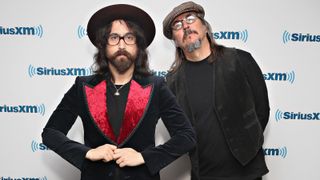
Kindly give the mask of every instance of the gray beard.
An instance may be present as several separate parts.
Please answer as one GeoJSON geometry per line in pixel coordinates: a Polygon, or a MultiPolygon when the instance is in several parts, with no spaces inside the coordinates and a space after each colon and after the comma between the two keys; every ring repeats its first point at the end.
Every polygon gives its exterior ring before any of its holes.
{"type": "Polygon", "coordinates": [[[197,40],[193,43],[187,45],[186,48],[189,53],[193,52],[195,50],[200,48],[201,46],[201,42],[199,39],[197,40]]]}

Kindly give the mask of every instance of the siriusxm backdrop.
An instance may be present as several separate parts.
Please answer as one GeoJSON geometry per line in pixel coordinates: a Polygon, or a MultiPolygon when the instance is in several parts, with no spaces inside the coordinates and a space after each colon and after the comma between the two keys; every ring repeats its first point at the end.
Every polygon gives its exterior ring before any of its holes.
{"type": "MultiPolygon", "coordinates": [[[[174,44],[162,36],[162,21],[166,14],[175,6],[184,1],[178,0],[174,1],[166,0],[159,1],[139,0],[92,0],[88,1],[80,0],[59,1],[40,0],[20,1],[16,0],[6,1],[2,0],[0,8],[0,74],[1,80],[0,103],[0,180],[26,179],[51,180],[79,179],[80,172],[41,143],[41,132],[49,117],[65,93],[73,83],[76,76],[88,75],[92,73],[90,67],[93,62],[94,47],[90,42],[86,34],[86,25],[88,20],[95,11],[105,6],[116,3],[128,3],[142,8],[152,16],[156,24],[157,32],[155,40],[149,48],[151,68],[157,76],[164,76],[172,62],[174,54],[174,44]]],[[[263,72],[269,91],[271,110],[270,119],[265,134],[266,140],[264,146],[264,150],[270,172],[263,179],[268,180],[319,180],[320,156],[319,152],[320,146],[320,118],[319,91],[320,31],[319,14],[320,0],[282,0],[261,1],[251,0],[226,0],[222,1],[212,0],[203,1],[195,0],[195,2],[202,4],[206,11],[206,19],[212,24],[217,42],[227,46],[240,48],[250,52],[259,64],[263,72]]],[[[186,154],[160,172],[163,180],[188,180],[190,176],[189,171],[190,165],[186,154]]],[[[82,138],[83,132],[79,119],[67,136],[83,142],[82,138]]],[[[157,129],[157,143],[161,143],[170,137],[160,120],[157,129]]]]}

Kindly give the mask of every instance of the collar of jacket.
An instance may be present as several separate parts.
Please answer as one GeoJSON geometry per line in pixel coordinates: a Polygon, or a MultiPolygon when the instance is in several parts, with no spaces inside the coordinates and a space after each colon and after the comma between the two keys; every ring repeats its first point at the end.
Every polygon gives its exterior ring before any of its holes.
{"type": "Polygon", "coordinates": [[[153,86],[149,78],[143,78],[138,80],[132,79],[131,82],[127,101],[119,136],[116,137],[109,122],[107,102],[106,96],[107,90],[107,82],[105,78],[109,76],[94,75],[96,76],[87,77],[89,81],[83,85],[84,98],[86,102],[87,108],[90,114],[91,119],[93,120],[100,130],[108,140],[119,146],[125,143],[131,136],[135,131],[143,119],[146,112],[149,106],[151,99],[153,90],[153,86]]]}

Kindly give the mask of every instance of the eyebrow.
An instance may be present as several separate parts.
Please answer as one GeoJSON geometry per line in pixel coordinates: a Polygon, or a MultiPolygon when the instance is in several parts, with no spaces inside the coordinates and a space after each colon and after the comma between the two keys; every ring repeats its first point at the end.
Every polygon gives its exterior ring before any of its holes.
{"type": "Polygon", "coordinates": [[[124,36],[129,34],[134,35],[134,33],[129,31],[128,32],[122,35],[121,35],[117,33],[110,33],[109,36],[113,35],[124,36]]]}

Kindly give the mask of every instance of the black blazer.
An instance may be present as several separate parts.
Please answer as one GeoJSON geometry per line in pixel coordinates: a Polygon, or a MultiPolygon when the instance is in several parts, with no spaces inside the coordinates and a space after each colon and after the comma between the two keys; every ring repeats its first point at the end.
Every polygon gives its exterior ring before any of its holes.
{"type": "Polygon", "coordinates": [[[61,102],[51,116],[42,133],[43,143],[77,168],[81,170],[81,179],[86,180],[98,180],[115,179],[116,175],[120,179],[136,180],[139,179],[158,180],[160,170],[180,156],[192,149],[195,145],[195,134],[187,118],[177,103],[174,96],[167,87],[163,79],[158,77],[151,77],[138,80],[132,80],[131,83],[123,121],[119,136],[115,137],[108,120],[108,110],[106,98],[106,80],[102,76],[95,75],[86,77],[77,77],[75,83],[64,96],[61,102]],[[127,167],[121,168],[113,161],[106,163],[101,161],[95,162],[86,159],[85,155],[90,148],[94,148],[104,144],[113,144],[120,148],[129,147],[141,152],[146,164],[134,167],[127,167]],[[84,130],[84,144],[69,139],[66,135],[74,123],[78,116],[81,118],[84,130]],[[163,144],[155,147],[155,130],[159,117],[163,121],[171,136],[170,140],[163,144]]]}
{"type": "MultiPolygon", "coordinates": [[[[213,100],[215,106],[214,110],[222,127],[222,130],[233,155],[244,166],[257,155],[257,153],[261,148],[264,140],[263,133],[269,118],[269,105],[267,89],[262,72],[253,58],[249,53],[238,49],[227,48],[223,48],[223,53],[215,59],[215,73],[213,77],[215,85],[213,100]]],[[[188,101],[186,81],[184,73],[184,62],[181,66],[175,73],[169,73],[167,77],[167,82],[169,87],[176,96],[178,101],[191,121],[194,121],[191,109],[188,101]]],[[[198,169],[197,158],[196,154],[192,153],[191,159],[193,167],[192,174],[197,173],[198,169]]]]}

